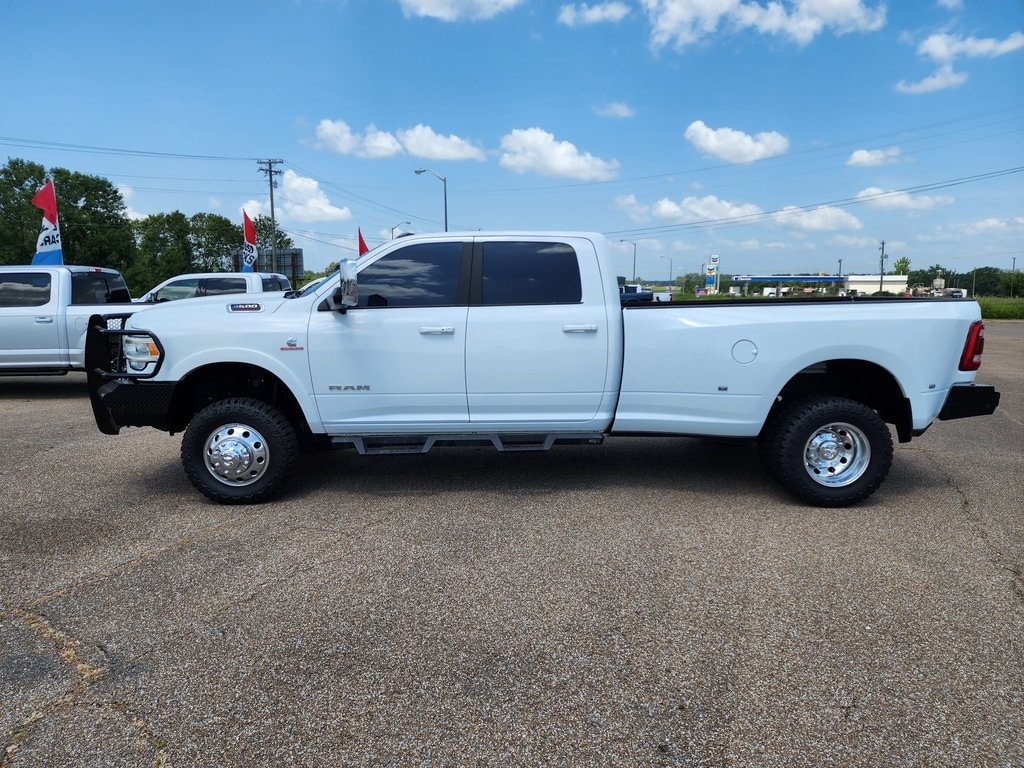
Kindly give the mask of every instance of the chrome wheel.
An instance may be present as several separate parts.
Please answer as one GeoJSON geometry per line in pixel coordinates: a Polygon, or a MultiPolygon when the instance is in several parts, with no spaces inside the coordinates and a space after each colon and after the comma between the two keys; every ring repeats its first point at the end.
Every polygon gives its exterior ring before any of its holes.
{"type": "Polygon", "coordinates": [[[864,474],[870,462],[871,452],[870,442],[866,434],[854,425],[843,422],[835,422],[818,428],[807,441],[804,450],[804,466],[807,473],[816,483],[828,487],[842,487],[855,482],[864,474]]]}
{"type": "Polygon", "coordinates": [[[204,448],[205,466],[212,476],[223,483],[233,486],[247,486],[261,479],[270,466],[270,453],[266,440],[257,430],[250,426],[238,423],[222,425],[210,433],[205,442],[204,448]]]}

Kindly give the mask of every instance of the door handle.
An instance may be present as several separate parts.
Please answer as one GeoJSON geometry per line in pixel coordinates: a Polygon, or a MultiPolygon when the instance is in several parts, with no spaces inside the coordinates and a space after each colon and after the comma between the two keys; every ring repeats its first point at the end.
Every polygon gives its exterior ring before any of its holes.
{"type": "Polygon", "coordinates": [[[419,333],[423,335],[454,335],[455,331],[455,328],[451,326],[419,326],[419,333]]]}
{"type": "Polygon", "coordinates": [[[40,324],[51,324],[55,321],[53,317],[41,316],[36,316],[34,319],[35,323],[40,324]]]}
{"type": "Polygon", "coordinates": [[[598,328],[597,324],[566,324],[561,327],[564,333],[597,333],[598,328]]]}

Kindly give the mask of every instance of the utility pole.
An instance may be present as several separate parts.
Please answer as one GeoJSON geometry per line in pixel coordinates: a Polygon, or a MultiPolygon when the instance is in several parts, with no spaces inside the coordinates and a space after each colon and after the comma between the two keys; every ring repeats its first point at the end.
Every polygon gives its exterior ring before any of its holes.
{"type": "Polygon", "coordinates": [[[274,202],[274,189],[276,185],[275,176],[280,175],[284,172],[273,167],[284,162],[282,159],[266,159],[258,162],[260,172],[267,175],[269,184],[269,195],[272,226],[271,247],[271,271],[276,273],[276,242],[277,238],[274,202]]]}
{"type": "Polygon", "coordinates": [[[885,247],[885,242],[886,241],[882,240],[880,249],[881,253],[880,258],[880,283],[879,292],[883,292],[884,278],[884,263],[887,256],[884,249],[885,247]]]}

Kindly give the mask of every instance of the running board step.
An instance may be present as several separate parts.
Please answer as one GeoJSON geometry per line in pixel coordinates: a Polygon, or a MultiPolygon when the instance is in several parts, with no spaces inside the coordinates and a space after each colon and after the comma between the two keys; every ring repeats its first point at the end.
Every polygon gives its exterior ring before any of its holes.
{"type": "Polygon", "coordinates": [[[531,434],[461,434],[415,435],[349,436],[336,436],[331,439],[331,444],[336,447],[353,447],[360,455],[371,455],[428,453],[434,446],[463,445],[490,445],[501,452],[520,451],[546,451],[557,445],[581,444],[600,445],[604,440],[604,434],[599,432],[531,434]]]}

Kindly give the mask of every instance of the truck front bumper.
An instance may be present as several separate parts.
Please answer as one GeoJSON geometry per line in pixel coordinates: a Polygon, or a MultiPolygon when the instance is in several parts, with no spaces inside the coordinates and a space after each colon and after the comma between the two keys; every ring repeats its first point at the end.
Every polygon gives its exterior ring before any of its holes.
{"type": "Polygon", "coordinates": [[[961,385],[951,387],[945,403],[938,416],[939,420],[948,420],[976,416],[991,415],[997,409],[1000,399],[1000,394],[992,385],[961,385]]]}
{"type": "Polygon", "coordinates": [[[118,434],[121,427],[150,426],[163,431],[174,431],[169,417],[176,384],[121,379],[95,381],[90,371],[90,397],[95,420],[100,431],[106,434],[118,434]]]}
{"type": "Polygon", "coordinates": [[[134,374],[128,371],[121,346],[121,337],[133,332],[123,330],[128,315],[116,315],[106,316],[94,315],[90,319],[86,340],[85,361],[91,404],[95,420],[100,431],[106,434],[118,434],[121,427],[136,426],[150,426],[165,431],[176,431],[171,421],[172,405],[177,382],[156,382],[149,380],[156,373],[134,374]]]}

